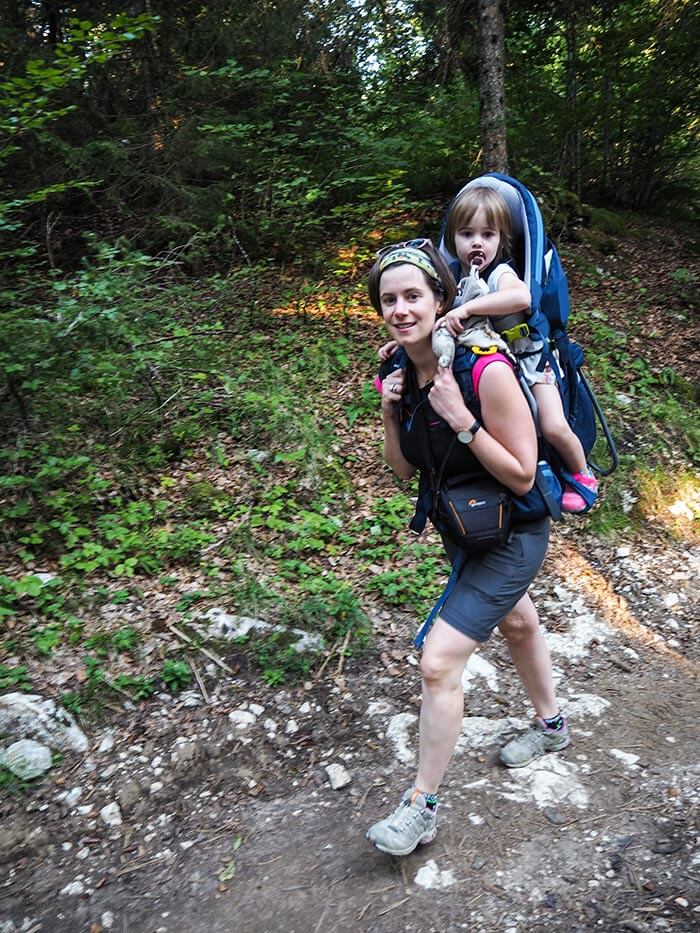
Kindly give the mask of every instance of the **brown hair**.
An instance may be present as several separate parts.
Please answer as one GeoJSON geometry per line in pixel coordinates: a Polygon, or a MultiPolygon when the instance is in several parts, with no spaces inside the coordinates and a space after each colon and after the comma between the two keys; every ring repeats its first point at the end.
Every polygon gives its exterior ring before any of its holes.
{"type": "Polygon", "coordinates": [[[468,226],[477,210],[482,207],[485,211],[487,224],[499,232],[501,236],[496,260],[500,260],[505,256],[510,257],[512,246],[512,223],[508,206],[499,192],[491,188],[474,186],[463,190],[450,207],[444,237],[445,244],[452,254],[456,256],[455,236],[458,230],[468,226]]]}
{"type": "Polygon", "coordinates": [[[396,262],[392,262],[392,249],[385,252],[376,260],[370,270],[368,278],[368,292],[370,301],[374,309],[381,314],[380,285],[382,275],[385,270],[393,265],[412,264],[419,268],[424,277],[426,282],[434,293],[443,303],[443,312],[451,308],[457,292],[454,278],[446,261],[430,241],[426,241],[420,248],[411,247],[407,250],[396,246],[396,262]],[[435,273],[434,277],[417,263],[411,263],[410,252],[422,252],[435,273]]]}

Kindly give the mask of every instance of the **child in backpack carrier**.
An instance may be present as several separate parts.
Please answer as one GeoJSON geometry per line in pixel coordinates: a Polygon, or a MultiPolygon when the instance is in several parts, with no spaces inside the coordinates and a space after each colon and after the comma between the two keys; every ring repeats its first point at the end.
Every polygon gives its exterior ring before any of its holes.
{"type": "MultiPolygon", "coordinates": [[[[496,190],[486,187],[469,187],[463,191],[451,207],[444,236],[445,245],[458,260],[461,276],[458,295],[453,308],[440,319],[434,333],[433,347],[439,366],[450,366],[454,357],[454,340],[487,353],[507,349],[517,358],[522,372],[537,404],[541,431],[544,438],[557,452],[563,464],[576,481],[595,494],[598,484],[588,466],[582,444],[566,420],[555,374],[542,358],[543,342],[522,335],[520,327],[526,320],[531,301],[530,289],[518,276],[508,260],[512,241],[510,212],[505,201],[496,190]]],[[[587,503],[576,489],[566,486],[562,500],[562,511],[575,513],[586,511],[587,503]]],[[[393,352],[393,344],[381,347],[380,356],[385,359],[393,352]]]]}

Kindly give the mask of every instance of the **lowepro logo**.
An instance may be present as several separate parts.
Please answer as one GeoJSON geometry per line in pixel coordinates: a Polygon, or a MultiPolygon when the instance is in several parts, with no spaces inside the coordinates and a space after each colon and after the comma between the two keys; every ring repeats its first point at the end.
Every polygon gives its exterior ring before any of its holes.
{"type": "Polygon", "coordinates": [[[478,500],[473,498],[468,501],[468,508],[472,508],[486,505],[485,500],[478,500]]]}

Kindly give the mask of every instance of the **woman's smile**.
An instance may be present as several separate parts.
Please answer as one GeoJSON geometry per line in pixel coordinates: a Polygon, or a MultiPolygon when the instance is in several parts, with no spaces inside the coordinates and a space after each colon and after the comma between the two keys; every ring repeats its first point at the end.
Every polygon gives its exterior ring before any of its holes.
{"type": "Polygon", "coordinates": [[[399,343],[409,340],[412,342],[430,338],[435,321],[442,308],[441,302],[426,282],[423,273],[415,266],[407,264],[398,264],[387,269],[382,276],[380,294],[382,316],[392,336],[399,343]]]}

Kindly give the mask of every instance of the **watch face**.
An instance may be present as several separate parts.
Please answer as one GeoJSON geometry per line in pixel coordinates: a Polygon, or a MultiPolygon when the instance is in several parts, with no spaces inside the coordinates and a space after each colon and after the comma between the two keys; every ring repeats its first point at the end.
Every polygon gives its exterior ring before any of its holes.
{"type": "Polygon", "coordinates": [[[467,445],[471,443],[474,436],[471,430],[464,430],[457,433],[457,437],[460,442],[467,445]]]}

